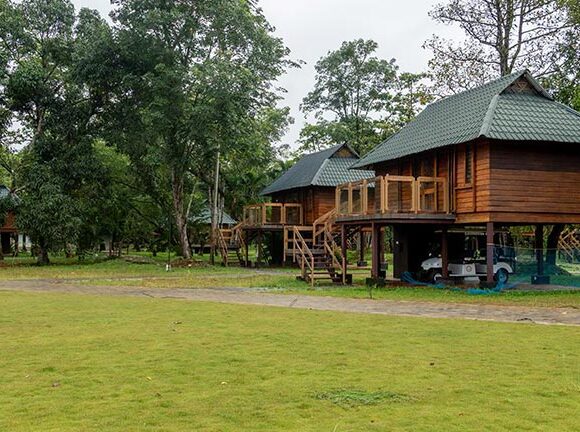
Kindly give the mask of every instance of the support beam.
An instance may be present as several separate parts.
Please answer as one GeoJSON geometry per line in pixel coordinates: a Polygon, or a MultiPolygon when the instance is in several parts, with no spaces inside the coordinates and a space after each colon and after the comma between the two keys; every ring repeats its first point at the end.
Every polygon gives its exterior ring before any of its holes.
{"type": "Polygon", "coordinates": [[[535,247],[537,267],[537,275],[542,276],[544,275],[544,267],[543,246],[544,228],[543,224],[537,224],[535,231],[535,247]]]}
{"type": "Polygon", "coordinates": [[[380,275],[381,257],[380,259],[381,249],[380,241],[381,235],[381,229],[380,225],[373,223],[372,226],[372,259],[371,278],[378,279],[380,275]]]}
{"type": "Polygon", "coordinates": [[[449,265],[448,256],[448,236],[447,227],[443,227],[442,230],[441,247],[442,269],[442,273],[443,279],[449,279],[448,263],[449,265]]]}
{"type": "Polygon", "coordinates": [[[249,267],[249,247],[250,237],[249,232],[246,236],[245,234],[244,243],[244,251],[245,261],[244,265],[245,267],[249,267]]]}
{"type": "Polygon", "coordinates": [[[347,249],[348,251],[347,244],[347,236],[346,227],[343,223],[341,226],[341,253],[342,275],[342,280],[343,284],[346,284],[347,276],[347,249]]]}
{"type": "Polygon", "coordinates": [[[492,284],[494,281],[493,260],[494,256],[494,223],[489,221],[486,225],[486,279],[487,283],[492,284]]]}
{"type": "Polygon", "coordinates": [[[360,268],[366,265],[365,258],[365,234],[362,228],[361,226],[361,228],[358,240],[359,256],[357,264],[360,268]]]}
{"type": "Polygon", "coordinates": [[[259,268],[262,264],[262,252],[263,244],[262,246],[263,238],[263,234],[261,228],[259,231],[258,229],[257,242],[257,265],[259,268]]]}

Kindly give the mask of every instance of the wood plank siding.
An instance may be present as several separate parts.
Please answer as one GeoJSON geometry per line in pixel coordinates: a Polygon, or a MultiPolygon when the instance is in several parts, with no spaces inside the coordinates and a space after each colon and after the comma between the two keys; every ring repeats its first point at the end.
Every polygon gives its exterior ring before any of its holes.
{"type": "Polygon", "coordinates": [[[297,203],[302,205],[304,216],[304,225],[310,225],[317,219],[325,214],[335,208],[335,187],[310,187],[287,191],[278,192],[272,195],[272,202],[279,203],[297,203]]]}
{"type": "MultiPolygon", "coordinates": [[[[475,141],[377,164],[375,168],[377,175],[430,175],[446,177],[449,183],[451,211],[457,215],[456,224],[498,222],[521,224],[544,223],[580,223],[580,150],[577,145],[568,144],[491,141],[484,138],[475,141]]],[[[399,190],[399,201],[410,200],[410,191],[399,190]]],[[[437,196],[440,204],[443,196],[437,196]]]]}

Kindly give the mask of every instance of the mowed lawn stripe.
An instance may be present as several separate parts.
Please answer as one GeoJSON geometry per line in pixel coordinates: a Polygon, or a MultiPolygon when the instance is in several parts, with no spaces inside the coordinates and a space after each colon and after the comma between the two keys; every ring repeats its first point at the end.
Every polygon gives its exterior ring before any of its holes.
{"type": "Polygon", "coordinates": [[[575,430],[577,409],[580,404],[580,336],[578,328],[393,317],[153,299],[100,297],[63,294],[37,294],[0,292],[0,429],[15,431],[154,431],[288,431],[398,431],[467,430],[575,430]],[[366,394],[395,394],[403,397],[389,398],[367,405],[346,406],[319,395],[342,391],[366,394]]]}

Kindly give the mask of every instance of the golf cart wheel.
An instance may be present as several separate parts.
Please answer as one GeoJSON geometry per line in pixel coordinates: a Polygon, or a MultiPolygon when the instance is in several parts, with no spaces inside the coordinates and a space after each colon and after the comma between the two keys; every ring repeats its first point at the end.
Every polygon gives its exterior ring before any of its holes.
{"type": "Polygon", "coordinates": [[[506,269],[502,268],[498,269],[494,276],[494,279],[496,282],[504,284],[508,282],[509,278],[509,274],[506,269]]]}
{"type": "Polygon", "coordinates": [[[440,271],[433,269],[429,271],[429,282],[437,284],[442,278],[442,275],[440,271]]]}

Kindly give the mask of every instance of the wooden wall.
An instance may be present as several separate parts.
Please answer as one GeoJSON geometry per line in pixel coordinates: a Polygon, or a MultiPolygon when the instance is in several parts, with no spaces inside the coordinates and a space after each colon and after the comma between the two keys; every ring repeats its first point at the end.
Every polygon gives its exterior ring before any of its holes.
{"type": "Polygon", "coordinates": [[[472,143],[473,178],[470,185],[465,182],[465,162],[467,143],[456,146],[454,161],[455,167],[455,209],[457,216],[456,223],[481,223],[490,221],[521,224],[544,223],[580,223],[580,152],[574,144],[514,142],[487,140],[479,140],[472,143]]]}
{"type": "Polygon", "coordinates": [[[297,203],[301,204],[303,208],[304,220],[304,225],[310,225],[318,218],[331,210],[335,207],[335,187],[310,187],[295,190],[278,192],[272,195],[272,202],[285,203],[297,203]]]}
{"type": "Polygon", "coordinates": [[[508,221],[514,218],[514,214],[522,214],[531,222],[553,222],[568,220],[571,224],[580,222],[580,147],[576,144],[566,144],[544,143],[536,144],[516,142],[490,142],[490,187],[482,194],[495,221],[505,217],[508,221]]]}
{"type": "MultiPolygon", "coordinates": [[[[425,175],[423,166],[419,162],[423,159],[435,164],[435,175],[448,178],[451,209],[457,216],[456,224],[495,222],[522,224],[543,223],[580,223],[580,146],[574,144],[511,142],[480,139],[475,141],[379,164],[375,166],[377,175],[425,175]],[[466,171],[471,165],[471,179],[466,178],[466,171]]],[[[411,199],[403,189],[400,199],[405,200],[411,199]]]]}

